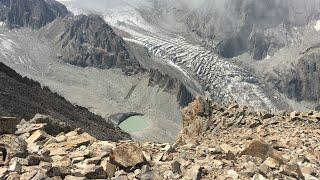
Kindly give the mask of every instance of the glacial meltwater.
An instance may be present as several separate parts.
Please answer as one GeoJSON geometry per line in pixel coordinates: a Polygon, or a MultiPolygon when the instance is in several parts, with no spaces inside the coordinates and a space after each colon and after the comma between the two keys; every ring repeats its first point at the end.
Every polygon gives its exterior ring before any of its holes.
{"type": "Polygon", "coordinates": [[[119,125],[121,129],[129,133],[139,132],[140,131],[148,127],[147,121],[145,120],[143,116],[132,116],[127,119],[119,125]]]}

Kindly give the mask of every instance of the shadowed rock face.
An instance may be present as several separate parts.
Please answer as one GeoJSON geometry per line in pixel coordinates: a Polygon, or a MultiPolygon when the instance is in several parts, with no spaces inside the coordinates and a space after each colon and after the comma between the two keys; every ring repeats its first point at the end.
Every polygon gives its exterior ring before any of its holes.
{"type": "Polygon", "coordinates": [[[320,101],[320,73],[319,69],[320,65],[319,58],[320,60],[320,49],[316,48],[302,55],[296,63],[290,68],[286,70],[281,70],[281,66],[277,71],[276,69],[277,75],[269,77],[268,81],[272,84],[281,92],[285,94],[290,98],[300,101],[304,100],[311,101],[320,101]]]}
{"type": "Polygon", "coordinates": [[[7,22],[8,27],[12,28],[17,27],[26,27],[24,26],[30,27],[34,29],[37,29],[43,26],[52,21],[58,17],[64,16],[68,14],[66,7],[59,3],[55,1],[51,0],[46,1],[44,0],[2,0],[0,3],[1,15],[1,19],[7,22]]]}
{"type": "Polygon", "coordinates": [[[130,55],[126,49],[125,44],[122,38],[116,35],[111,27],[107,25],[101,17],[97,15],[90,15],[88,16],[82,15],[71,18],[69,17],[67,22],[65,31],[60,37],[58,43],[62,53],[62,58],[64,61],[77,66],[86,67],[90,66],[104,69],[108,69],[114,67],[121,68],[124,73],[129,74],[135,74],[142,70],[138,62],[130,55]]]}
{"type": "Polygon", "coordinates": [[[46,87],[42,88],[39,83],[25,77],[23,77],[7,66],[0,62],[0,116],[14,116],[20,118],[18,119],[24,118],[28,119],[32,118],[35,114],[40,113],[51,115],[64,121],[76,127],[80,127],[90,132],[95,136],[101,139],[117,140],[129,138],[129,135],[114,127],[113,124],[107,122],[99,116],[93,114],[85,108],[73,105],[62,97],[55,93],[53,93],[46,87]]]}
{"type": "Polygon", "coordinates": [[[149,86],[155,86],[157,85],[165,91],[170,92],[177,95],[177,102],[179,102],[180,106],[183,107],[187,106],[187,105],[193,101],[194,97],[186,87],[186,86],[177,79],[170,76],[166,74],[161,73],[159,70],[150,69],[150,73],[149,86]]]}

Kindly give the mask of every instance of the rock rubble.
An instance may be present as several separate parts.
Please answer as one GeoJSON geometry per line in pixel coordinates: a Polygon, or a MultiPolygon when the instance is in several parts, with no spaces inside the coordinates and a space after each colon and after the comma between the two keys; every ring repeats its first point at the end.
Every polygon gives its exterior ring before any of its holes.
{"type": "Polygon", "coordinates": [[[203,179],[251,179],[255,180],[272,179],[320,179],[320,113],[316,112],[301,113],[295,112],[288,114],[269,114],[261,112],[257,113],[250,112],[244,107],[234,104],[226,106],[216,104],[210,101],[198,98],[183,110],[183,129],[175,144],[144,142],[123,141],[115,142],[98,140],[80,129],[72,129],[55,135],[45,130],[48,123],[39,123],[35,120],[27,122],[21,121],[15,133],[11,134],[1,131],[0,142],[0,179],[118,179],[188,179],[192,180],[203,179]]]}

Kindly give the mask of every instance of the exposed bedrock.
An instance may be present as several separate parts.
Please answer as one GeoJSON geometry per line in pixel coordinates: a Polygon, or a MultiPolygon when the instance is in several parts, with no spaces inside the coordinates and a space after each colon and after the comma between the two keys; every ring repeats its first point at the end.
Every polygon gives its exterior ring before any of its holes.
{"type": "Polygon", "coordinates": [[[58,19],[54,22],[42,30],[46,37],[53,39],[58,52],[59,52],[58,57],[70,64],[82,67],[94,67],[102,69],[119,68],[126,74],[129,75],[135,74],[144,71],[136,59],[128,53],[124,40],[116,34],[110,26],[98,15],[81,15],[77,16],[69,16],[62,19],[58,19]]]}
{"type": "MultiPolygon", "coordinates": [[[[311,21],[319,18],[320,14],[319,10],[320,6],[320,2],[319,0],[304,2],[296,0],[291,1],[287,0],[282,1],[272,0],[230,0],[222,2],[205,0],[199,8],[191,9],[191,11],[186,11],[187,15],[181,16],[180,19],[184,19],[189,33],[194,35],[202,40],[205,40],[208,45],[216,47],[218,54],[227,58],[234,57],[248,51],[254,59],[259,60],[263,59],[268,51],[268,45],[273,45],[268,42],[273,40],[269,37],[264,35],[263,30],[276,27],[282,24],[291,29],[295,27],[303,26],[307,24],[311,21]],[[257,31],[262,31],[257,35],[249,35],[257,31]]],[[[175,13],[179,15],[180,13],[175,13]]]]}
{"type": "Polygon", "coordinates": [[[174,78],[167,74],[164,74],[162,73],[158,70],[151,69],[150,72],[149,86],[153,86],[157,85],[162,89],[165,91],[170,92],[176,95],[177,99],[177,101],[181,107],[185,107],[186,106],[194,100],[194,97],[189,91],[184,84],[179,81],[178,79],[174,78]]]}
{"type": "Polygon", "coordinates": [[[61,4],[53,0],[0,0],[1,21],[6,21],[8,28],[23,27],[30,27],[34,29],[37,29],[45,25],[54,20],[58,17],[62,17],[68,14],[67,8],[61,4]]]}
{"type": "Polygon", "coordinates": [[[320,100],[320,69],[319,71],[320,63],[319,61],[320,57],[320,48],[316,48],[311,50],[306,53],[301,55],[297,62],[296,62],[286,69],[280,67],[275,70],[275,73],[273,73],[269,76],[267,76],[267,81],[271,84],[281,92],[285,94],[290,98],[299,101],[305,100],[313,102],[316,102],[320,100]]]}

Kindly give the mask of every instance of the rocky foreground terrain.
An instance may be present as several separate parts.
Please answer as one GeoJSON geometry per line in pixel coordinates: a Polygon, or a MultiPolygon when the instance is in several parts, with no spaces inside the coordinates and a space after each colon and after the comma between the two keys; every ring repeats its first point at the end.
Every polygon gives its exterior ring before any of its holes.
{"type": "Polygon", "coordinates": [[[84,107],[74,105],[61,96],[56,93],[54,93],[47,87],[42,87],[40,83],[28,78],[21,76],[12,69],[1,62],[0,63],[0,116],[14,116],[21,120],[23,118],[28,119],[32,118],[35,114],[40,113],[50,115],[57,118],[57,122],[66,122],[70,124],[70,126],[82,128],[96,137],[105,140],[112,140],[116,141],[122,139],[128,139],[130,136],[118,128],[112,123],[107,121],[100,116],[94,114],[84,107]]]}
{"type": "Polygon", "coordinates": [[[182,111],[183,119],[183,128],[175,144],[162,144],[149,142],[141,143],[129,141],[112,142],[108,141],[101,141],[84,132],[80,129],[68,129],[66,124],[54,124],[48,116],[38,115],[28,122],[23,120],[19,122],[16,118],[0,117],[0,148],[2,157],[0,161],[0,179],[120,179],[252,179],[256,180],[271,179],[318,179],[320,175],[320,113],[311,111],[307,113],[296,112],[276,114],[249,112],[246,107],[242,107],[236,104],[225,106],[198,98],[182,111]],[[57,128],[62,132],[56,132],[57,128]]]}

